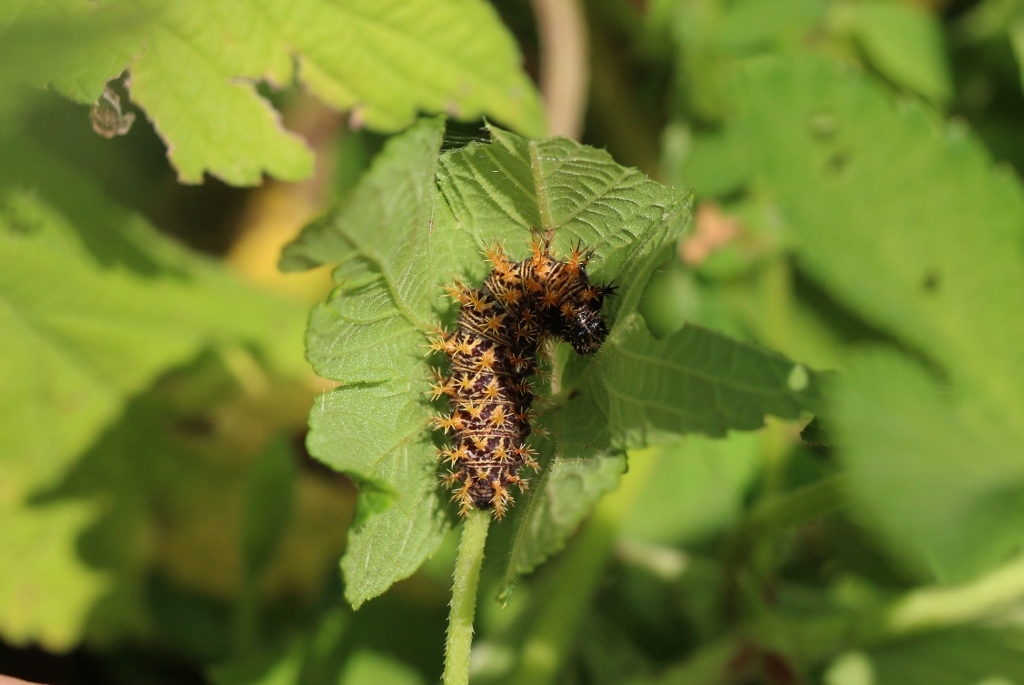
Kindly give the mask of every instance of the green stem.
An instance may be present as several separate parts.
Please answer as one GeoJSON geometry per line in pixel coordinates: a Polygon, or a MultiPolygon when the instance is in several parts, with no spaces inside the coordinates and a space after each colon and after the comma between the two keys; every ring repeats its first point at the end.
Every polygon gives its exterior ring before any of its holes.
{"type": "Polygon", "coordinates": [[[788,492],[763,499],[754,509],[744,523],[744,527],[752,528],[755,535],[761,535],[767,530],[793,527],[821,517],[845,505],[845,484],[843,475],[827,477],[815,483],[788,492]]]}
{"type": "Polygon", "coordinates": [[[471,510],[464,522],[454,576],[453,591],[447,636],[443,680],[444,685],[468,685],[470,659],[478,584],[488,530],[492,517],[489,511],[471,510]]]}
{"type": "Polygon", "coordinates": [[[614,533],[606,521],[595,518],[587,526],[562,559],[557,570],[558,576],[554,587],[543,595],[549,599],[544,604],[534,628],[529,634],[522,648],[521,662],[512,685],[544,685],[555,682],[596,585],[602,575],[614,533]]]}
{"type": "Polygon", "coordinates": [[[246,567],[240,586],[240,591],[234,609],[232,637],[234,649],[237,655],[245,655],[250,653],[256,646],[259,616],[259,575],[253,570],[246,567]]]}
{"type": "Polygon", "coordinates": [[[774,536],[778,531],[794,527],[819,518],[845,505],[844,481],[842,476],[833,476],[807,486],[784,493],[764,496],[759,503],[735,529],[727,546],[724,563],[726,570],[720,575],[724,583],[721,596],[723,616],[740,619],[743,598],[751,596],[744,589],[742,582],[751,580],[750,572],[761,578],[772,573],[777,560],[774,550],[777,541],[774,536]]]}
{"type": "MultiPolygon", "coordinates": [[[[759,286],[761,305],[761,341],[771,348],[787,353],[788,349],[792,301],[792,274],[790,266],[784,255],[777,255],[763,266],[759,274],[759,286]]],[[[785,490],[786,459],[793,441],[785,426],[775,421],[769,421],[763,433],[763,451],[766,465],[764,494],[769,497],[779,494],[785,490]]]]}
{"type": "Polygon", "coordinates": [[[947,586],[924,588],[911,591],[891,606],[887,616],[886,627],[890,634],[901,635],[969,623],[996,614],[1024,598],[1024,555],[1020,555],[1006,564],[967,584],[951,587],[947,586]]]}
{"type": "Polygon", "coordinates": [[[561,559],[554,583],[543,595],[545,599],[523,648],[519,668],[512,680],[513,685],[545,685],[555,683],[590,605],[591,599],[602,576],[623,520],[652,474],[657,471],[656,466],[662,454],[659,449],[630,454],[630,468],[618,489],[601,500],[589,522],[561,559]]]}

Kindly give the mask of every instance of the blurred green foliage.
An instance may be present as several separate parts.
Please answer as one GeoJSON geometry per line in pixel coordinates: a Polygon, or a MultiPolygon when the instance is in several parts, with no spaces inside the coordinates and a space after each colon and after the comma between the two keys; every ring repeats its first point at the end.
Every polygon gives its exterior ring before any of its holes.
{"type": "Polygon", "coordinates": [[[1024,682],[1020,611],[1024,597],[1024,195],[1019,177],[1024,167],[1024,3],[1017,0],[595,0],[583,2],[591,50],[585,144],[547,139],[535,79],[547,59],[528,3],[473,0],[248,2],[14,2],[0,3],[0,641],[0,672],[59,683],[374,684],[438,681],[460,524],[436,483],[423,335],[455,315],[439,287],[455,277],[477,284],[485,273],[479,247],[497,239],[520,258],[534,227],[554,227],[556,252],[578,238],[597,251],[592,274],[621,287],[606,309],[614,333],[593,361],[554,349],[554,401],[540,421],[553,437],[538,443],[546,467],[508,521],[490,526],[480,584],[471,683],[962,685],[1024,682]],[[255,267],[239,250],[262,222],[283,224],[285,270],[334,265],[333,279],[297,292],[283,280],[253,286],[255,267]],[[88,109],[108,84],[137,119],[129,134],[104,141],[89,130],[88,109]],[[332,208],[302,232],[273,212],[312,189],[332,208]],[[343,122],[314,101],[348,112],[343,122]]]}

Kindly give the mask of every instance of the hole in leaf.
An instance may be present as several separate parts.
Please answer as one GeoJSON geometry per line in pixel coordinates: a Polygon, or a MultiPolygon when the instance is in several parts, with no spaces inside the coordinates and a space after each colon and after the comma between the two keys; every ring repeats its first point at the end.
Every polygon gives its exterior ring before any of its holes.
{"type": "Polygon", "coordinates": [[[850,154],[843,152],[835,152],[828,160],[826,164],[828,171],[835,173],[840,173],[848,164],[850,160],[850,154]]]}

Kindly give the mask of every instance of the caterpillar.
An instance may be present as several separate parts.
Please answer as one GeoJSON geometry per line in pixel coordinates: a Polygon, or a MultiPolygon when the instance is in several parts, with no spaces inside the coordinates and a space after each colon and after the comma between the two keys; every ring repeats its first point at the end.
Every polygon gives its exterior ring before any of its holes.
{"type": "Polygon", "coordinates": [[[585,268],[594,254],[578,243],[564,262],[553,257],[550,250],[551,232],[534,238],[530,257],[520,262],[511,262],[500,244],[483,251],[492,269],[480,288],[470,288],[457,281],[445,289],[460,307],[455,331],[440,330],[429,340],[431,350],[446,354],[450,363],[447,377],[435,369],[435,381],[430,392],[433,401],[447,395],[452,411],[433,417],[432,427],[454,435],[450,445],[439,449],[439,456],[450,468],[441,481],[449,487],[457,486],[451,498],[464,516],[471,509],[492,510],[499,520],[514,502],[510,489],[513,484],[525,491],[528,481],[519,475],[520,468],[539,468],[526,439],[531,434],[532,404],[536,396],[529,378],[538,372],[537,353],[547,338],[561,338],[582,356],[595,353],[608,335],[608,326],[601,312],[605,297],[613,293],[615,286],[591,284],[585,268]]]}

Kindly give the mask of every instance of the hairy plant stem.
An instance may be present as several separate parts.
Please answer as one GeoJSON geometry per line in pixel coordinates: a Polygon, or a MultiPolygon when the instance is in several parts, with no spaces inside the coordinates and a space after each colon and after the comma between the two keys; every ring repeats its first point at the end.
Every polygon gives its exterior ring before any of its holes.
{"type": "Polygon", "coordinates": [[[488,531],[492,516],[489,511],[471,510],[463,523],[463,528],[454,575],[445,653],[444,685],[467,685],[469,681],[469,670],[478,583],[488,531]]]}

